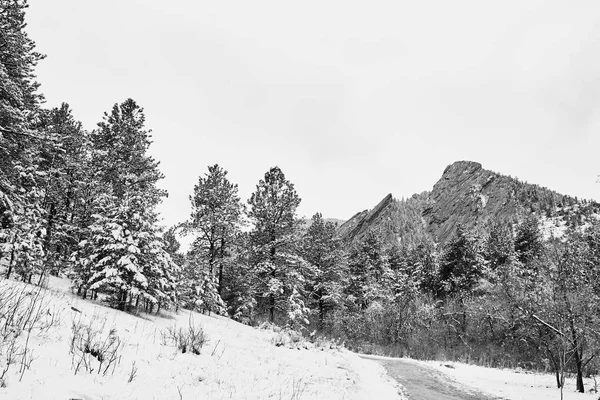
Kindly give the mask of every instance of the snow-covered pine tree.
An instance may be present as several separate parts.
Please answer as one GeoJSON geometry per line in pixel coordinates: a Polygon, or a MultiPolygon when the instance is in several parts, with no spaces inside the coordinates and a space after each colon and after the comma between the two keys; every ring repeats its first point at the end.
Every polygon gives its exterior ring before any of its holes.
{"type": "Polygon", "coordinates": [[[154,210],[166,193],[155,186],[163,176],[158,168],[158,163],[146,153],[151,143],[149,131],[144,129],[145,117],[142,109],[133,100],[129,99],[120,104],[115,104],[110,114],[105,114],[104,121],[98,124],[99,129],[92,133],[92,155],[91,164],[95,171],[96,192],[101,193],[93,204],[93,222],[84,230],[80,248],[74,258],[76,279],[83,289],[110,293],[119,308],[126,309],[141,298],[153,304],[162,304],[176,299],[174,281],[177,268],[165,250],[157,226],[158,216],[154,210]]]}
{"type": "Polygon", "coordinates": [[[223,281],[224,283],[222,298],[226,302],[229,315],[234,319],[246,323],[251,323],[254,318],[257,305],[256,296],[257,279],[253,265],[251,263],[251,253],[250,236],[248,232],[239,232],[235,240],[235,245],[232,249],[231,259],[231,263],[224,273],[223,281]]]}
{"type": "Polygon", "coordinates": [[[218,291],[218,283],[217,278],[210,270],[210,265],[202,246],[196,242],[203,240],[199,236],[193,244],[192,242],[191,250],[187,253],[186,261],[184,282],[186,282],[187,287],[186,296],[188,308],[210,313],[224,314],[226,310],[225,304],[218,291]]]}
{"type": "Polygon", "coordinates": [[[346,300],[351,309],[355,311],[366,310],[373,302],[384,303],[390,288],[388,284],[391,270],[382,236],[378,231],[369,231],[361,241],[353,245],[349,252],[348,261],[349,277],[348,284],[345,289],[346,300]]]}
{"type": "Polygon", "coordinates": [[[275,322],[275,314],[276,310],[282,311],[285,318],[285,323],[289,322],[289,315],[290,307],[295,307],[289,301],[294,289],[302,287],[305,283],[305,276],[309,275],[310,265],[300,257],[299,245],[301,237],[299,233],[299,221],[296,216],[296,211],[301,200],[298,196],[292,183],[286,179],[282,171],[277,167],[272,167],[260,181],[248,202],[250,207],[249,214],[254,226],[250,236],[250,244],[252,249],[251,262],[255,269],[257,298],[258,302],[268,313],[270,322],[275,322]]]}
{"type": "Polygon", "coordinates": [[[440,266],[440,270],[439,279],[443,286],[443,290],[445,294],[457,294],[467,296],[478,284],[480,279],[485,276],[485,260],[483,256],[483,248],[482,241],[478,235],[474,232],[469,230],[462,226],[458,226],[456,233],[451,239],[444,252],[440,266]]]}
{"type": "Polygon", "coordinates": [[[43,134],[45,139],[40,146],[39,165],[39,171],[44,172],[43,193],[43,214],[45,222],[43,240],[44,251],[46,255],[41,279],[47,271],[56,274],[62,269],[68,257],[78,244],[75,237],[78,225],[81,221],[81,206],[84,202],[85,187],[89,184],[88,180],[90,145],[88,135],[83,129],[81,123],[75,120],[68,104],[63,103],[60,108],[41,111],[37,125],[38,130],[43,134]]]}
{"type": "Polygon", "coordinates": [[[92,133],[93,157],[92,161],[96,169],[98,179],[110,185],[114,197],[119,200],[132,193],[137,193],[146,198],[146,202],[154,208],[167,193],[156,186],[157,182],[165,177],[158,168],[160,163],[148,154],[148,150],[152,142],[150,131],[145,129],[145,118],[144,111],[133,99],[127,99],[124,103],[114,105],[110,114],[105,113],[103,121],[98,124],[98,129],[92,133]]]}
{"type": "Polygon", "coordinates": [[[119,308],[124,310],[138,305],[140,299],[159,306],[175,302],[175,278],[179,268],[164,249],[164,243],[152,221],[155,217],[146,215],[150,212],[142,197],[126,197],[117,203],[108,194],[101,199],[106,207],[97,206],[102,212],[94,215],[95,220],[90,228],[91,238],[80,243],[81,249],[77,255],[79,268],[75,270],[78,283],[83,284],[84,296],[86,290],[100,291],[111,294],[114,304],[119,308]]]}
{"type": "Polygon", "coordinates": [[[2,231],[3,251],[8,257],[8,269],[5,277],[9,278],[13,269],[20,276],[23,281],[31,282],[33,275],[38,274],[42,271],[44,256],[42,244],[42,235],[44,223],[41,206],[42,198],[42,192],[39,188],[39,175],[33,166],[24,169],[20,163],[16,163],[15,168],[20,175],[16,185],[19,189],[19,193],[14,197],[16,201],[12,205],[11,224],[8,229],[2,231]]]}
{"type": "Polygon", "coordinates": [[[194,195],[189,197],[192,207],[190,219],[186,225],[187,231],[196,236],[192,246],[192,251],[196,258],[196,265],[207,265],[209,274],[215,277],[218,293],[222,294],[223,280],[223,272],[228,259],[229,253],[233,245],[233,240],[240,229],[242,213],[242,206],[238,193],[238,186],[227,179],[227,171],[218,165],[208,166],[208,172],[204,177],[200,176],[198,182],[194,187],[194,195]]]}
{"type": "Polygon", "coordinates": [[[43,139],[31,128],[38,112],[41,95],[37,93],[38,86],[34,70],[36,65],[44,56],[35,51],[35,43],[30,39],[25,31],[25,16],[26,0],[0,0],[0,42],[2,46],[0,53],[0,258],[7,257],[11,260],[7,277],[14,262],[18,262],[19,267],[28,280],[41,262],[42,252],[38,251],[40,230],[43,224],[40,212],[41,197],[39,187],[42,177],[37,172],[37,159],[39,142],[43,139]]]}
{"type": "Polygon", "coordinates": [[[336,225],[323,219],[321,213],[317,213],[311,218],[311,223],[303,237],[301,252],[303,257],[313,268],[313,274],[308,281],[306,289],[310,296],[310,307],[316,311],[318,318],[319,328],[324,328],[326,315],[341,303],[343,290],[347,276],[347,265],[341,241],[337,235],[336,225]]]}

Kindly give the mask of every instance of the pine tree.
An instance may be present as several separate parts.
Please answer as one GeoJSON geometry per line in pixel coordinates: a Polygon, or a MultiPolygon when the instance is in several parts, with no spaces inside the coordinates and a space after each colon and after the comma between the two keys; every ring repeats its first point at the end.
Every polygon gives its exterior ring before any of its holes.
{"type": "Polygon", "coordinates": [[[485,276],[485,264],[482,252],[481,240],[472,232],[461,226],[459,226],[455,235],[448,245],[444,253],[440,269],[440,280],[444,286],[444,292],[447,294],[457,294],[467,296],[476,286],[481,278],[485,276]]]}
{"type": "Polygon", "coordinates": [[[405,273],[410,276],[412,280],[416,283],[421,290],[428,293],[435,293],[438,289],[438,280],[440,256],[435,243],[429,238],[424,238],[412,247],[405,250],[405,254],[401,256],[405,264],[405,273]]]}
{"type": "Polygon", "coordinates": [[[210,270],[206,255],[202,250],[202,246],[196,243],[202,239],[197,238],[195,242],[191,244],[191,248],[186,257],[185,265],[186,281],[189,286],[188,289],[187,299],[188,307],[210,313],[211,312],[222,314],[226,311],[226,307],[219,293],[215,276],[210,270]]]}
{"type": "Polygon", "coordinates": [[[251,235],[251,245],[253,250],[252,259],[258,282],[257,293],[259,297],[259,302],[268,309],[269,320],[274,323],[276,310],[287,312],[290,306],[289,299],[294,289],[298,290],[303,284],[307,267],[306,263],[298,254],[299,249],[298,220],[296,216],[296,211],[301,200],[298,196],[292,183],[286,179],[282,171],[277,167],[272,167],[260,181],[248,202],[250,208],[248,214],[254,225],[251,235]]]}
{"type": "Polygon", "coordinates": [[[348,265],[350,276],[348,285],[345,289],[348,301],[355,311],[364,311],[373,303],[385,300],[386,292],[389,288],[387,284],[390,276],[391,270],[382,235],[378,232],[373,230],[368,232],[362,240],[354,245],[350,250],[348,258],[348,265]]]}
{"type": "Polygon", "coordinates": [[[232,249],[231,264],[229,268],[224,271],[222,299],[226,302],[229,315],[236,320],[247,323],[251,323],[255,315],[255,311],[257,307],[256,295],[257,291],[257,280],[256,271],[251,262],[251,252],[252,254],[250,235],[248,232],[240,232],[234,241],[235,245],[232,249]]]}
{"type": "Polygon", "coordinates": [[[513,262],[516,256],[514,248],[514,240],[512,230],[510,226],[498,221],[494,221],[489,226],[488,233],[484,243],[484,256],[492,273],[500,267],[508,263],[513,262]]]}
{"type": "Polygon", "coordinates": [[[185,255],[180,252],[181,244],[177,238],[176,234],[179,229],[179,226],[172,226],[164,232],[162,238],[165,245],[165,250],[170,256],[173,261],[178,265],[183,265],[185,259],[185,255]]]}
{"type": "Polygon", "coordinates": [[[37,126],[39,130],[43,131],[46,139],[40,147],[39,166],[38,173],[43,175],[43,199],[42,206],[44,211],[45,229],[43,241],[44,250],[46,257],[41,279],[46,271],[50,271],[57,275],[61,265],[68,257],[77,244],[75,235],[80,218],[81,205],[84,201],[84,190],[89,177],[88,168],[90,147],[87,134],[82,128],[81,123],[74,119],[68,104],[63,103],[60,108],[55,108],[51,110],[42,110],[37,126]]]}
{"type": "Polygon", "coordinates": [[[341,303],[343,290],[347,273],[345,255],[342,248],[342,243],[337,234],[337,229],[334,223],[324,221],[320,213],[316,213],[311,219],[311,223],[303,238],[302,245],[302,256],[313,268],[313,274],[308,281],[307,290],[310,294],[311,306],[316,309],[320,328],[324,327],[326,315],[341,303]]]}
{"type": "Polygon", "coordinates": [[[114,196],[119,200],[134,193],[141,193],[148,201],[151,206],[156,206],[167,193],[156,187],[157,182],[164,178],[158,167],[159,163],[147,153],[152,142],[150,132],[145,129],[145,116],[144,111],[133,99],[127,99],[124,103],[114,105],[110,114],[105,113],[103,121],[98,124],[98,129],[92,133],[93,155],[93,162],[98,174],[99,180],[110,185],[114,196]]]}
{"type": "Polygon", "coordinates": [[[543,251],[543,237],[539,225],[539,221],[535,215],[528,215],[518,226],[516,232],[514,243],[515,250],[518,259],[521,263],[526,264],[530,263],[540,256],[543,251]]]}
{"type": "Polygon", "coordinates": [[[30,39],[25,31],[25,17],[26,1],[16,0],[0,0],[0,223],[0,258],[7,254],[9,258],[8,277],[15,262],[23,277],[29,280],[34,272],[38,272],[43,258],[43,251],[39,250],[40,242],[39,238],[43,227],[41,204],[42,194],[40,187],[42,180],[37,171],[38,147],[43,138],[31,128],[38,114],[41,95],[37,94],[38,85],[35,81],[35,65],[45,57],[35,51],[35,43],[30,39]]]}
{"type": "Polygon", "coordinates": [[[197,239],[193,242],[193,251],[202,258],[202,263],[208,265],[209,274],[215,277],[217,282],[217,290],[220,295],[223,289],[223,273],[226,262],[235,237],[240,228],[242,212],[242,206],[238,194],[238,187],[227,179],[227,172],[218,165],[208,167],[209,172],[204,177],[200,177],[194,188],[194,195],[190,197],[192,208],[190,220],[186,225],[188,230],[197,235],[197,239]]]}
{"type": "Polygon", "coordinates": [[[115,104],[110,115],[106,114],[97,131],[92,134],[92,152],[91,165],[94,169],[95,193],[102,193],[92,203],[93,211],[91,225],[84,228],[79,250],[75,253],[73,271],[76,282],[85,295],[87,290],[110,292],[115,303],[121,309],[128,309],[136,298],[136,306],[140,297],[153,305],[176,301],[176,294],[174,281],[178,267],[166,252],[157,227],[158,216],[154,209],[166,193],[155,185],[163,177],[158,168],[158,163],[146,153],[151,143],[149,132],[144,129],[145,116],[142,110],[133,100],[129,99],[119,105],[115,104]]]}

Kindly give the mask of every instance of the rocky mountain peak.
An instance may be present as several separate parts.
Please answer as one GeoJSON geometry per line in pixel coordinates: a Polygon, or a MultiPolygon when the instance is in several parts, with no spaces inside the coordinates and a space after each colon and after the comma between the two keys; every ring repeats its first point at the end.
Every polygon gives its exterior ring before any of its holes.
{"type": "Polygon", "coordinates": [[[502,219],[516,216],[517,210],[517,203],[514,193],[514,179],[483,169],[480,163],[468,161],[458,161],[448,166],[440,179],[434,186],[429,198],[430,204],[423,212],[423,216],[427,222],[429,231],[437,242],[444,242],[456,229],[459,223],[470,229],[485,221],[490,216],[502,219]]]}
{"type": "Polygon", "coordinates": [[[456,161],[446,167],[442,175],[442,179],[451,179],[449,177],[464,174],[469,174],[476,173],[477,171],[482,169],[482,165],[479,163],[471,161],[456,161]]]}
{"type": "Polygon", "coordinates": [[[572,217],[573,223],[581,220],[579,214],[589,214],[600,207],[597,203],[581,204],[579,208],[572,206],[577,203],[577,199],[565,196],[537,185],[525,183],[514,178],[484,169],[480,163],[469,161],[457,161],[446,167],[440,179],[434,185],[432,191],[414,195],[408,199],[396,200],[389,193],[375,208],[358,213],[340,227],[339,231],[342,237],[350,241],[360,240],[368,231],[375,229],[382,233],[389,241],[410,243],[428,236],[443,245],[454,233],[460,224],[468,229],[484,229],[488,220],[510,223],[518,222],[525,214],[534,213],[539,217],[552,218],[559,212],[564,213],[571,209],[583,210],[572,217]]]}

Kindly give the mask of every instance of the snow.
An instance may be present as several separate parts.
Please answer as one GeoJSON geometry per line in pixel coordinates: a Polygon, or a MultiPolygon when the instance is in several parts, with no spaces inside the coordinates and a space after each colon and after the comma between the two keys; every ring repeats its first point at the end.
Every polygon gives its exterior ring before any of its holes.
{"type": "MultiPolygon", "coordinates": [[[[554,374],[533,373],[529,371],[519,371],[504,369],[487,368],[458,363],[441,363],[429,362],[431,366],[448,375],[459,383],[502,398],[513,400],[555,400],[560,398],[560,391],[556,386],[556,379],[554,374]],[[455,368],[447,368],[447,364],[451,365],[455,368]]],[[[598,399],[598,394],[588,393],[583,394],[575,392],[575,381],[574,377],[567,377],[563,394],[565,400],[576,399],[582,400],[589,399],[598,399]]],[[[588,389],[593,388],[593,380],[587,379],[584,386],[588,389]]]]}
{"type": "MultiPolygon", "coordinates": [[[[474,390],[506,400],[553,400],[560,399],[560,391],[556,386],[556,379],[554,374],[536,373],[530,371],[489,368],[454,362],[426,361],[420,361],[409,359],[402,359],[406,362],[409,362],[436,370],[448,377],[451,384],[469,391],[474,390]]],[[[563,394],[565,400],[597,400],[599,395],[595,393],[576,393],[574,377],[567,377],[563,394]]],[[[584,380],[586,391],[594,388],[594,380],[589,378],[584,380]]]]}
{"type": "Polygon", "coordinates": [[[542,215],[540,218],[540,230],[545,241],[551,238],[557,238],[559,239],[564,237],[568,229],[566,222],[563,217],[558,216],[549,218],[542,215]]]}
{"type": "MultiPolygon", "coordinates": [[[[9,372],[6,388],[0,388],[0,399],[76,399],[89,400],[112,399],[186,399],[366,399],[398,399],[398,390],[378,364],[344,350],[333,350],[329,347],[303,349],[276,347],[273,342],[276,332],[253,328],[220,316],[210,316],[182,311],[178,314],[163,312],[161,316],[135,315],[121,312],[87,300],[82,300],[71,293],[69,281],[51,277],[49,281],[49,290],[43,292],[49,313],[60,317],[60,324],[30,338],[30,347],[33,351],[33,361],[20,382],[17,364],[9,372]],[[121,341],[118,362],[105,376],[97,373],[97,360],[92,360],[93,374],[81,369],[75,376],[70,351],[74,323],[90,326],[106,339],[113,328],[121,341]],[[208,339],[200,354],[182,353],[162,338],[169,327],[182,327],[186,329],[190,325],[202,325],[208,339]],[[128,382],[132,372],[138,368],[132,381],[128,382]]],[[[0,279],[0,284],[21,287],[25,284],[0,279]]]]}

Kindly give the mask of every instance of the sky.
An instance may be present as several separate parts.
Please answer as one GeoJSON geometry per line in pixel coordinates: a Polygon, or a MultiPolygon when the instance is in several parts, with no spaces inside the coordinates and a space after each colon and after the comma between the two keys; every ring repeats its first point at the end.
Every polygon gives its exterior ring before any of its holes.
{"type": "Polygon", "coordinates": [[[229,171],[230,180],[239,185],[240,198],[247,200],[269,167],[279,165],[302,199],[298,214],[309,217],[317,211],[330,218],[347,219],[361,210],[372,208],[388,193],[400,198],[431,189],[447,165],[458,160],[478,161],[487,169],[545,186],[564,194],[600,200],[600,45],[600,2],[577,0],[430,1],[336,0],[272,1],[140,0],[29,0],[26,30],[46,57],[36,70],[48,108],[67,102],[86,129],[93,130],[113,104],[131,97],[145,109],[147,127],[153,130],[152,155],[160,161],[169,198],[159,207],[167,226],[188,219],[193,186],[209,165],[218,164],[229,171]]]}

